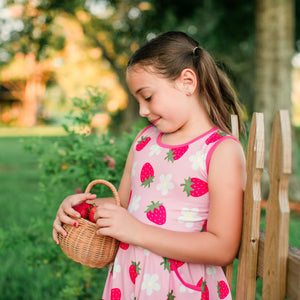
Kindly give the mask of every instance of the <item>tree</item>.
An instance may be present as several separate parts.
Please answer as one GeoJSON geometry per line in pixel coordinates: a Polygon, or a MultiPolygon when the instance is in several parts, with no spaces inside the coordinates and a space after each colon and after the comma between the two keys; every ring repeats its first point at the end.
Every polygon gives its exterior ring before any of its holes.
{"type": "MultiPolygon", "coordinates": [[[[295,8],[293,0],[280,0],[276,1],[264,0],[258,0],[256,3],[256,50],[255,105],[255,111],[264,112],[265,126],[265,138],[266,148],[268,149],[270,145],[272,122],[276,111],[280,109],[285,109],[291,112],[291,81],[292,69],[291,60],[294,53],[294,16],[295,8]]],[[[268,189],[266,183],[264,186],[263,197],[266,197],[268,189]]],[[[266,156],[265,160],[266,166],[268,166],[269,156],[268,158],[269,151],[266,151],[266,156]]],[[[266,178],[263,180],[266,182],[266,178]]]]}
{"type": "MultiPolygon", "coordinates": [[[[245,82],[250,78],[243,80],[249,72],[250,63],[240,64],[251,55],[251,33],[253,29],[251,22],[253,12],[252,4],[245,4],[235,0],[227,0],[225,4],[218,1],[206,1],[178,0],[174,1],[166,0],[152,0],[140,2],[135,0],[121,1],[73,0],[65,1],[55,0],[34,2],[28,0],[23,2],[25,12],[22,17],[24,29],[12,35],[11,43],[5,43],[6,49],[11,52],[13,58],[13,49],[17,48],[26,54],[30,51],[34,52],[37,62],[41,62],[51,55],[55,55],[55,47],[58,51],[64,47],[64,33],[62,28],[58,28],[55,22],[56,16],[65,15],[76,20],[81,27],[87,39],[90,47],[98,47],[102,53],[102,59],[106,60],[119,79],[120,83],[130,98],[130,94],[126,84],[124,71],[129,57],[138,47],[152,37],[164,31],[171,30],[182,30],[187,32],[200,42],[206,48],[214,53],[224,68],[230,71],[232,79],[236,82],[238,88],[246,86],[245,82]],[[244,24],[246,26],[235,26],[235,23],[244,24]],[[245,76],[238,76],[242,72],[245,76]]],[[[128,101],[129,106],[122,115],[123,128],[128,128],[137,115],[137,106],[135,101],[128,101]]],[[[15,5],[15,1],[9,0],[7,5],[15,5]]],[[[248,87],[245,95],[250,95],[248,87]]],[[[243,94],[242,99],[247,99],[243,94]]]]}

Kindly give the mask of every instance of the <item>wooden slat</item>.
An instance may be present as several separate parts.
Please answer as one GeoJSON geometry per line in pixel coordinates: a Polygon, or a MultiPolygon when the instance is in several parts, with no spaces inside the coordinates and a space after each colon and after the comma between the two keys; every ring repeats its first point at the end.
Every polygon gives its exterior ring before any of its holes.
{"type": "Polygon", "coordinates": [[[291,173],[291,132],[288,111],[278,111],[275,116],[273,125],[270,152],[269,166],[270,188],[270,192],[267,205],[265,242],[264,253],[263,288],[263,300],[269,300],[284,299],[286,292],[286,284],[288,248],[289,224],[288,184],[289,177],[291,173]]]}
{"type": "Polygon", "coordinates": [[[260,182],[264,164],[264,121],[262,113],[254,113],[252,119],[249,136],[246,165],[247,169],[247,181],[244,196],[243,219],[243,224],[242,239],[239,253],[238,276],[237,281],[236,300],[253,300],[255,297],[257,260],[259,240],[260,214],[261,208],[261,193],[260,182]]]}
{"type": "MultiPolygon", "coordinates": [[[[290,245],[289,246],[287,262],[287,278],[286,293],[286,297],[290,300],[300,300],[300,249],[299,249],[290,245]]],[[[258,261],[257,276],[263,278],[264,270],[264,264],[263,262],[264,258],[265,236],[265,230],[260,230],[259,250],[258,253],[258,261]]]]}
{"type": "MultiPolygon", "coordinates": [[[[237,115],[231,115],[231,126],[232,136],[233,136],[237,139],[239,139],[239,128],[238,119],[237,115]]],[[[232,289],[233,268],[233,263],[224,268],[224,270],[228,284],[230,289],[232,289]]]]}
{"type": "Polygon", "coordinates": [[[300,300],[300,249],[296,248],[292,246],[289,246],[289,251],[287,265],[287,286],[286,297],[291,300],[300,300]]]}
{"type": "Polygon", "coordinates": [[[231,115],[231,127],[232,135],[237,139],[239,139],[239,131],[238,116],[236,115],[231,115]]]}

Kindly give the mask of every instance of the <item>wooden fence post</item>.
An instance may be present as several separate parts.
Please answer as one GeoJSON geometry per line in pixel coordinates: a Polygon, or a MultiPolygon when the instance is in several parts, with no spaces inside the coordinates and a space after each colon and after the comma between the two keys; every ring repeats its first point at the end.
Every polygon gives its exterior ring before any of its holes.
{"type": "Polygon", "coordinates": [[[246,166],[247,174],[247,181],[244,196],[243,219],[243,227],[241,244],[239,252],[239,258],[237,284],[236,295],[236,300],[251,300],[255,299],[256,278],[257,262],[259,239],[260,218],[261,204],[261,176],[264,165],[264,122],[263,113],[254,113],[252,119],[248,142],[246,166]]]}
{"type": "Polygon", "coordinates": [[[270,151],[269,167],[270,187],[270,194],[267,202],[266,223],[265,233],[264,254],[263,285],[263,300],[268,300],[285,299],[286,289],[288,247],[289,225],[288,181],[291,173],[291,132],[289,116],[287,111],[282,110],[277,112],[274,119],[270,151]]]}

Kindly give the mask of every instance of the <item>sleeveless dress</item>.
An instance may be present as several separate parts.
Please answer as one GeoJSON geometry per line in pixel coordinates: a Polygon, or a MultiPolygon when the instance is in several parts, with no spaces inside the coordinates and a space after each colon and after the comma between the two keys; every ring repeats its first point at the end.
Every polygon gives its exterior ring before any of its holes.
{"type": "MultiPolygon", "coordinates": [[[[128,210],[135,218],[147,224],[177,231],[188,232],[195,232],[206,231],[206,227],[209,208],[209,194],[207,181],[210,158],[217,145],[225,139],[233,137],[224,133],[216,127],[186,144],[173,146],[167,145],[161,142],[162,133],[151,125],[143,130],[134,143],[134,157],[131,177],[131,191],[128,210]]],[[[217,266],[182,262],[163,257],[137,246],[129,245],[121,242],[114,262],[110,266],[102,298],[106,300],[112,299],[139,300],[153,299],[158,300],[172,299],[176,300],[211,299],[231,299],[231,294],[222,268],[217,266]]]]}

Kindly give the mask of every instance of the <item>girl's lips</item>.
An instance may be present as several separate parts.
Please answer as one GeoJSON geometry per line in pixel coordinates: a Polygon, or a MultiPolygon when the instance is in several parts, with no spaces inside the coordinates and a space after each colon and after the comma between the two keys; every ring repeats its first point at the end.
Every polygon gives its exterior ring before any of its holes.
{"type": "Polygon", "coordinates": [[[153,120],[149,120],[153,125],[157,125],[155,124],[160,120],[160,116],[159,118],[153,120]]]}

